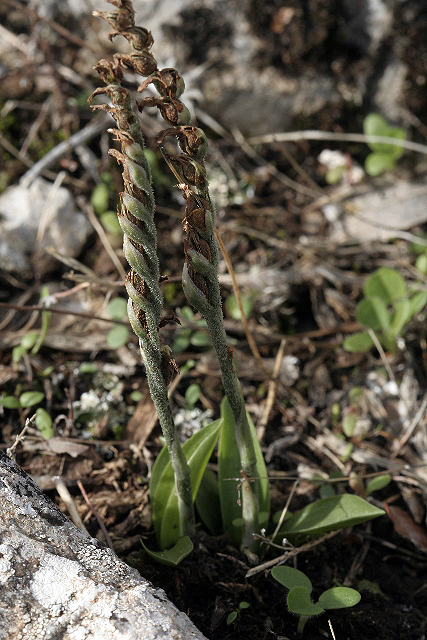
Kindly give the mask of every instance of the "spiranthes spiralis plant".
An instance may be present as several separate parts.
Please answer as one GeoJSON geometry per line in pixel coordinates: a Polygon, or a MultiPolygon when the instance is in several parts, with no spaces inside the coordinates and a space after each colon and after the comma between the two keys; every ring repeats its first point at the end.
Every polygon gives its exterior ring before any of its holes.
{"type": "Polygon", "coordinates": [[[95,68],[106,85],[95,90],[90,97],[90,103],[96,95],[105,94],[112,104],[93,105],[93,109],[102,109],[109,112],[118,127],[109,131],[115,135],[121,146],[121,151],[112,149],[108,152],[122,165],[124,190],[120,195],[120,205],[118,217],[124,236],[124,253],[131,268],[125,282],[128,295],[128,316],[133,329],[138,337],[150,392],[158,413],[159,419],[173,467],[179,508],[179,532],[181,536],[195,533],[195,521],[191,490],[190,471],[177,435],[167,392],[167,385],[173,374],[174,362],[165,348],[161,348],[159,328],[170,320],[161,317],[163,302],[157,253],[157,237],[154,222],[154,202],[149,165],[144,154],[144,143],[139,117],[134,111],[129,91],[121,85],[122,68],[131,69],[143,75],[151,74],[157,69],[156,61],[147,51],[153,40],[148,30],[135,26],[133,9],[129,0],[115,0],[111,3],[118,7],[118,12],[94,12],[105,19],[115,30],[109,34],[110,39],[119,34],[127,38],[134,50],[129,54],[115,55],[113,61],[100,60],[95,68]]]}
{"type": "MultiPolygon", "coordinates": [[[[218,249],[215,233],[215,211],[210,198],[204,161],[208,143],[203,132],[190,124],[191,116],[180,97],[184,89],[184,81],[175,69],[159,69],[151,51],[153,38],[145,28],[135,26],[131,0],[108,0],[119,10],[112,12],[94,12],[113,27],[110,39],[120,34],[128,40],[132,48],[131,54],[115,54],[112,63],[101,59],[96,68],[106,86],[95,91],[92,95],[107,94],[113,105],[96,105],[112,114],[117,126],[114,132],[121,145],[121,151],[109,151],[122,164],[125,190],[121,197],[120,223],[124,233],[124,251],[131,268],[126,284],[130,300],[128,310],[130,321],[139,338],[151,394],[156,405],[173,466],[178,495],[182,495],[180,507],[180,534],[193,531],[194,516],[190,508],[188,474],[175,432],[166,390],[165,371],[170,369],[172,360],[160,348],[158,331],[162,301],[159,285],[159,269],[156,254],[155,228],[153,223],[154,203],[148,167],[143,152],[143,141],[139,123],[132,109],[129,92],[121,86],[122,68],[129,69],[146,78],[138,88],[141,93],[152,83],[160,95],[147,97],[137,102],[138,110],[157,106],[168,127],[158,135],[158,141],[167,162],[179,182],[178,186],[185,200],[185,216],[183,221],[185,261],[182,278],[184,292],[188,300],[205,318],[220,364],[224,389],[234,421],[236,443],[240,458],[242,509],[242,523],[240,539],[242,548],[255,549],[253,534],[259,530],[259,487],[255,477],[259,471],[254,432],[250,427],[239,382],[233,362],[232,350],[228,347],[224,327],[218,277],[218,249]],[[164,148],[166,137],[175,137],[182,153],[168,154],[164,148]]],[[[268,519],[269,499],[268,490],[263,494],[263,511],[268,519]]]]}

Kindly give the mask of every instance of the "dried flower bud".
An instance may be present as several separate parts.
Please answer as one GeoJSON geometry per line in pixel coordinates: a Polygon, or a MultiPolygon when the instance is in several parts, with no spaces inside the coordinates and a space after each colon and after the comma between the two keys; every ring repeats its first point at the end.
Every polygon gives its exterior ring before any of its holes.
{"type": "Polygon", "coordinates": [[[129,54],[114,54],[114,58],[122,67],[131,69],[140,75],[144,76],[148,76],[154,72],[157,68],[157,62],[154,57],[150,52],[145,51],[129,54]]]}
{"type": "Polygon", "coordinates": [[[176,99],[180,97],[184,91],[185,87],[184,79],[182,77],[175,68],[166,68],[158,71],[156,78],[153,82],[157,90],[162,96],[176,99]]]}

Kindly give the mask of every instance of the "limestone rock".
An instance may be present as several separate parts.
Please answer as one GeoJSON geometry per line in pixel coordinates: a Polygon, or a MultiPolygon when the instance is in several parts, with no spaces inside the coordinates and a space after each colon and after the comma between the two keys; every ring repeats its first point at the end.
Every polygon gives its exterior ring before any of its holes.
{"type": "Polygon", "coordinates": [[[190,639],[203,640],[204,637],[184,614],[168,601],[163,591],[155,588],[136,571],[125,564],[109,549],[74,526],[43,493],[30,477],[0,451],[0,640],[7,640],[126,640],[190,639]]]}

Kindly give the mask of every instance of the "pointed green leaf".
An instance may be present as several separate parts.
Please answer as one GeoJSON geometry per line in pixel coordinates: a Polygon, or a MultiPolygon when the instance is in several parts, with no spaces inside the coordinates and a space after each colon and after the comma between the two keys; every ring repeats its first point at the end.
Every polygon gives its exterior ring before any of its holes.
{"type": "Polygon", "coordinates": [[[410,299],[410,305],[411,313],[410,318],[419,313],[424,309],[427,304],[427,291],[417,291],[410,299]]]}
{"type": "Polygon", "coordinates": [[[291,538],[300,535],[318,536],[329,531],[341,529],[367,521],[384,514],[384,511],[370,504],[358,496],[350,494],[344,494],[320,499],[291,515],[284,523],[277,535],[276,539],[291,538]]]}
{"type": "Polygon", "coordinates": [[[390,474],[385,473],[376,477],[372,478],[367,484],[365,491],[366,496],[370,495],[370,494],[387,486],[391,482],[392,478],[390,474]]]}
{"type": "Polygon", "coordinates": [[[344,587],[335,587],[323,592],[319,598],[320,605],[325,609],[336,609],[352,607],[360,601],[361,597],[360,593],[355,589],[344,587]]]}
{"type": "Polygon", "coordinates": [[[272,577],[289,590],[296,586],[305,588],[310,595],[312,591],[312,583],[306,574],[292,567],[286,566],[277,566],[272,569],[271,573],[272,577]]]}
{"type": "Polygon", "coordinates": [[[219,535],[222,531],[222,523],[219,496],[218,481],[216,475],[209,469],[205,469],[195,502],[198,513],[203,523],[212,535],[219,535]]]}
{"type": "Polygon", "coordinates": [[[409,299],[404,299],[395,303],[394,306],[395,311],[392,318],[391,325],[391,329],[392,335],[396,337],[400,335],[404,326],[408,323],[412,316],[411,309],[411,305],[409,299]]]}
{"type": "MultiPolygon", "coordinates": [[[[176,543],[179,538],[179,520],[178,503],[172,467],[168,451],[164,448],[160,453],[153,468],[150,486],[153,514],[153,523],[156,536],[160,549],[167,549],[176,543]]],[[[217,441],[222,422],[221,419],[211,423],[193,435],[183,446],[183,450],[190,468],[193,500],[195,499],[205,469],[217,441]]]]}
{"type": "Polygon", "coordinates": [[[289,592],[287,598],[287,605],[290,612],[304,616],[315,616],[324,612],[323,608],[320,604],[312,602],[309,592],[303,586],[295,586],[289,592]]]}
{"type": "Polygon", "coordinates": [[[188,536],[184,536],[180,538],[172,548],[165,551],[157,552],[152,551],[146,547],[146,546],[141,539],[141,543],[147,554],[156,561],[162,564],[175,567],[186,557],[192,552],[194,546],[191,540],[188,536]]]}
{"type": "Polygon", "coordinates": [[[19,400],[21,407],[27,408],[35,405],[39,403],[44,399],[45,395],[43,392],[33,391],[29,391],[21,394],[19,400]]]}
{"type": "MultiPolygon", "coordinates": [[[[228,402],[225,397],[221,405],[221,414],[223,418],[223,426],[221,430],[219,445],[218,470],[219,491],[223,524],[224,529],[235,544],[241,544],[243,527],[242,514],[242,507],[238,504],[239,498],[238,485],[241,474],[241,463],[235,434],[234,419],[228,402]]],[[[259,522],[260,528],[267,527],[270,511],[270,494],[268,477],[266,467],[253,423],[248,413],[248,420],[256,457],[256,477],[254,481],[257,485],[259,504],[259,522]]]]}

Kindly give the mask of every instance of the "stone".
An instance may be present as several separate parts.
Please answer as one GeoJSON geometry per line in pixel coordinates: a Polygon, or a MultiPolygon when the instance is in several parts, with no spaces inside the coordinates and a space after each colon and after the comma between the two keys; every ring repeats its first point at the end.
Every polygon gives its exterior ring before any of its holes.
{"type": "Polygon", "coordinates": [[[37,268],[44,273],[50,270],[58,263],[43,250],[53,246],[58,254],[70,257],[78,257],[92,230],[92,226],[84,214],[77,209],[72,195],[69,190],[62,186],[57,186],[38,176],[28,187],[20,184],[11,187],[0,195],[0,270],[10,273],[18,274],[22,277],[31,275],[34,271],[34,259],[37,250],[37,268]]]}
{"type": "Polygon", "coordinates": [[[109,549],[74,526],[27,474],[2,452],[0,452],[0,640],[66,640],[89,639],[94,640],[201,640],[205,638],[184,613],[180,612],[167,598],[163,591],[154,587],[135,570],[124,563],[109,549]]]}

